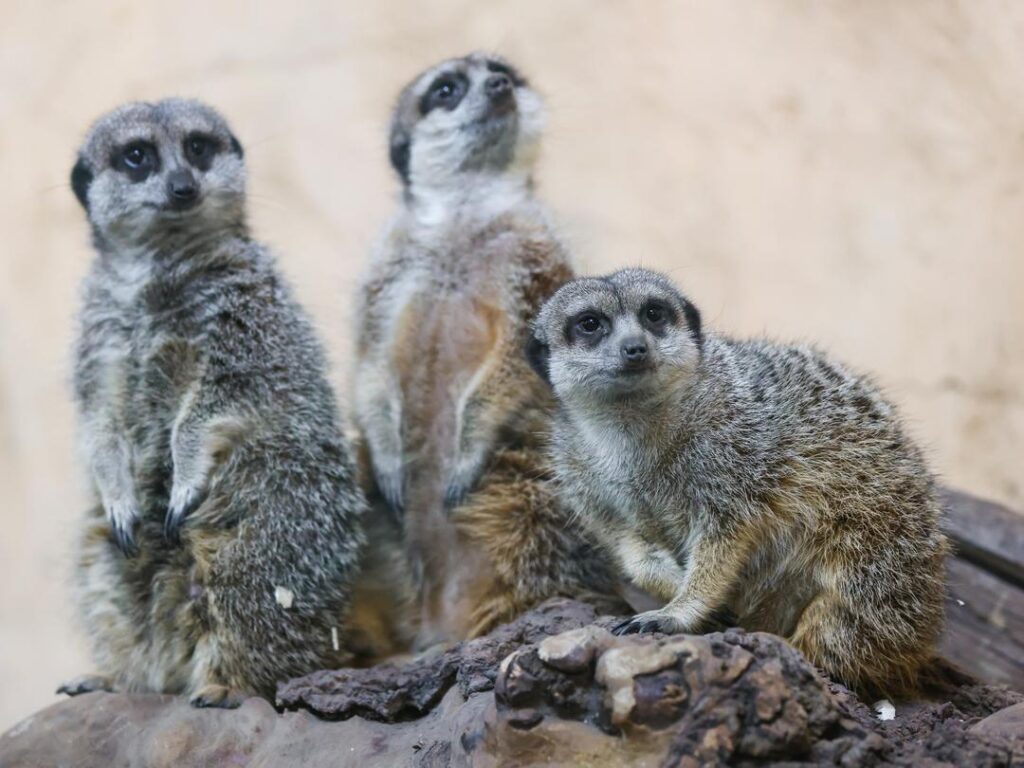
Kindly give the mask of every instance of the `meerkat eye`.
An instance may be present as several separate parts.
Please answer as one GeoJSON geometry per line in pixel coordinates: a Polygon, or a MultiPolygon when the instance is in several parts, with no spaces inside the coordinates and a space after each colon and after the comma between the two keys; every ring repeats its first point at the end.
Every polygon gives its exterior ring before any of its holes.
{"type": "Polygon", "coordinates": [[[155,147],[150,143],[143,141],[137,141],[126,145],[114,154],[112,158],[112,164],[115,169],[124,172],[133,183],[143,181],[153,172],[158,169],[159,159],[155,147]]]}
{"type": "Polygon", "coordinates": [[[425,115],[435,108],[441,107],[450,111],[455,109],[461,101],[467,89],[468,82],[463,75],[442,75],[433,82],[422,98],[420,105],[420,112],[425,115]]]}
{"type": "Polygon", "coordinates": [[[187,161],[201,170],[208,170],[212,162],[213,157],[220,147],[214,138],[201,134],[191,134],[184,140],[184,149],[187,161]]]}
{"type": "Polygon", "coordinates": [[[653,331],[663,331],[666,325],[675,318],[672,311],[665,305],[660,302],[652,301],[647,304],[641,311],[640,316],[641,321],[645,326],[653,331]]]}
{"type": "Polygon", "coordinates": [[[600,343],[605,336],[609,325],[608,319],[600,313],[592,310],[588,310],[570,318],[566,328],[566,338],[569,343],[580,341],[591,347],[600,343]]]}
{"type": "Polygon", "coordinates": [[[147,146],[141,142],[127,146],[122,155],[122,159],[125,165],[131,169],[139,169],[147,162],[148,156],[147,146]]]}

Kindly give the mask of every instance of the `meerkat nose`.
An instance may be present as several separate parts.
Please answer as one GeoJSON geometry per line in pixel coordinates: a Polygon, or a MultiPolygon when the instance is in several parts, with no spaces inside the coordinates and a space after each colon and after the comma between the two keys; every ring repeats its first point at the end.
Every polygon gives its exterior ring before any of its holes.
{"type": "Polygon", "coordinates": [[[631,338],[623,341],[620,351],[623,361],[628,364],[633,365],[644,363],[648,355],[648,347],[644,340],[637,338],[631,338]]]}
{"type": "Polygon", "coordinates": [[[496,103],[506,101],[511,95],[513,88],[513,84],[509,76],[499,72],[488,77],[484,84],[484,88],[485,92],[491,101],[496,103]]]}
{"type": "Polygon", "coordinates": [[[173,203],[180,207],[186,207],[194,203],[198,195],[198,186],[194,177],[189,171],[181,169],[171,172],[168,177],[167,184],[168,193],[173,203]]]}

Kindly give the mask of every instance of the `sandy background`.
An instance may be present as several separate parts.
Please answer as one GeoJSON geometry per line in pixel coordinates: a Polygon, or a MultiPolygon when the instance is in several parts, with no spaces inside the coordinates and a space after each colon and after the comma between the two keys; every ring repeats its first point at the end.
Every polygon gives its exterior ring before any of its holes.
{"type": "Polygon", "coordinates": [[[1024,195],[1024,4],[988,2],[550,2],[343,2],[239,3],[1,2],[0,10],[0,729],[51,700],[60,679],[90,668],[64,596],[70,533],[84,503],[84,485],[74,458],[68,358],[78,284],[90,256],[84,219],[66,183],[76,144],[94,116],[123,100],[189,94],[210,100],[228,115],[249,153],[252,221],[259,236],[279,248],[283,266],[329,342],[340,392],[346,368],[351,290],[369,244],[392,206],[397,186],[386,163],[385,132],[391,100],[407,79],[434,60],[480,48],[500,51],[518,63],[547,96],[551,115],[539,181],[586,271],[640,263],[666,270],[690,293],[711,325],[729,331],[815,339],[878,376],[904,408],[914,431],[931,447],[937,469],[958,486],[1024,509],[1020,445],[1024,430],[1024,312],[1024,195]]]}

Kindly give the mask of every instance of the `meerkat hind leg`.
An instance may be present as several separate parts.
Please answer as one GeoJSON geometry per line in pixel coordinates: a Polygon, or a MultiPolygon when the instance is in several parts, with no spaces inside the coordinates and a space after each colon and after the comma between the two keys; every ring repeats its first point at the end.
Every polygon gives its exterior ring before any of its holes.
{"type": "Polygon", "coordinates": [[[56,690],[57,694],[66,694],[72,697],[87,693],[99,691],[111,692],[115,690],[113,681],[110,677],[96,673],[77,676],[64,682],[56,690]]]}

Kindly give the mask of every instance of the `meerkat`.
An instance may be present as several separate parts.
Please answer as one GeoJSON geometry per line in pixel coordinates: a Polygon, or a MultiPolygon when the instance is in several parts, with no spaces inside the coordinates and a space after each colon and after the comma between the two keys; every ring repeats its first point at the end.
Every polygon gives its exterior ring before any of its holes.
{"type": "Polygon", "coordinates": [[[59,690],[73,695],[97,689],[188,693],[193,706],[236,706],[245,695],[272,696],[279,680],[349,661],[345,625],[353,583],[363,550],[365,499],[354,479],[355,470],[316,335],[266,249],[250,237],[245,214],[245,167],[241,145],[217,111],[193,100],[126,104],[99,118],[86,137],[71,176],[72,189],[87,213],[96,255],[85,281],[73,375],[83,451],[95,500],[81,532],[74,570],[74,598],[102,673],[71,680],[59,690]]]}
{"type": "Polygon", "coordinates": [[[533,195],[533,175],[543,117],[542,99],[509,63],[493,56],[474,54],[440,63],[417,76],[399,95],[390,130],[390,160],[403,184],[402,201],[375,252],[359,293],[354,393],[355,419],[366,444],[375,489],[403,521],[407,550],[414,573],[418,645],[477,636],[553,594],[614,600],[611,570],[590,555],[589,545],[567,523],[567,513],[555,498],[541,447],[553,401],[547,389],[533,376],[522,355],[530,318],[550,294],[573,275],[566,250],[557,236],[547,210],[533,195]]]}
{"type": "Polygon", "coordinates": [[[527,351],[532,365],[553,388],[560,403],[550,450],[562,493],[583,524],[625,573],[667,605],[623,621],[616,632],[703,632],[715,626],[716,618],[732,616],[745,628],[782,635],[829,675],[863,693],[898,694],[912,689],[923,664],[929,659],[943,619],[944,561],[949,546],[940,531],[935,485],[919,450],[901,426],[894,407],[871,381],[812,347],[730,339],[702,330],[699,311],[664,276],[641,269],[626,269],[606,277],[580,279],[563,286],[540,310],[527,351]]]}

